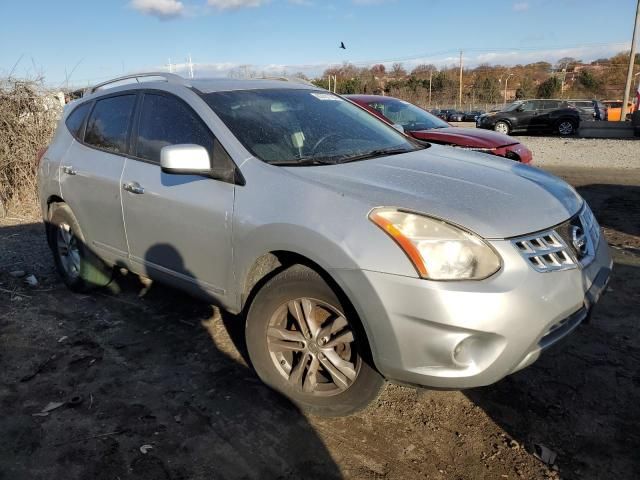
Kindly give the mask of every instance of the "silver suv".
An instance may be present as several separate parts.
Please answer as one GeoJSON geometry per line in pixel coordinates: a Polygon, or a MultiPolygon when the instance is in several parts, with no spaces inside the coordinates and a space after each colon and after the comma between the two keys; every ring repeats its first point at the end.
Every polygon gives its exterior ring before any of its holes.
{"type": "Polygon", "coordinates": [[[68,107],[38,169],[42,211],[58,271],[74,292],[108,284],[114,266],[178,287],[236,314],[246,322],[246,344],[258,377],[310,412],[333,415],[347,414],[365,406],[379,393],[385,379],[408,384],[457,389],[490,384],[534,362],[542,351],[575,329],[585,319],[607,284],[612,265],[607,246],[590,208],[571,186],[543,171],[506,160],[443,146],[418,143],[341,97],[307,84],[268,80],[186,80],[171,74],[143,74],[99,85],[68,107]]]}

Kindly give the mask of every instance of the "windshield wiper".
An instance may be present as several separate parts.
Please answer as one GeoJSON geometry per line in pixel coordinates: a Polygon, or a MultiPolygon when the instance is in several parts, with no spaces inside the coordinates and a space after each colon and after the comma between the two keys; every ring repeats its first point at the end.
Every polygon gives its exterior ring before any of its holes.
{"type": "Polygon", "coordinates": [[[403,147],[402,148],[377,149],[366,153],[357,155],[349,156],[340,159],[335,163],[345,163],[368,159],[384,156],[396,155],[399,154],[413,152],[419,149],[408,149],[403,147]]]}
{"type": "Polygon", "coordinates": [[[268,162],[269,164],[279,166],[302,166],[325,165],[333,165],[337,162],[330,157],[302,157],[298,159],[268,162]]]}

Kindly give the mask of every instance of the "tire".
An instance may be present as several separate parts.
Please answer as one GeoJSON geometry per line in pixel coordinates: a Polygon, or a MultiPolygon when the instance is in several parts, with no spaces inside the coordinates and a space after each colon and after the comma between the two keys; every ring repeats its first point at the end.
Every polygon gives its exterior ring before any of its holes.
{"type": "Polygon", "coordinates": [[[266,283],[256,295],[248,311],[245,335],[250,359],[255,370],[262,381],[290,399],[306,412],[324,416],[341,416],[351,414],[365,407],[378,396],[384,384],[384,379],[373,367],[365,334],[358,319],[327,284],[317,272],[297,264],[278,274],[266,283]]]}
{"type": "Polygon", "coordinates": [[[556,132],[561,136],[569,136],[575,134],[577,130],[577,125],[574,120],[566,119],[560,119],[556,124],[556,132]]]}
{"type": "Polygon", "coordinates": [[[87,247],[83,233],[77,220],[71,209],[64,203],[54,204],[48,226],[49,236],[49,242],[52,250],[57,271],[68,288],[77,292],[84,292],[94,288],[103,287],[109,284],[112,278],[112,270],[108,267],[92,252],[87,247]]]}
{"type": "Polygon", "coordinates": [[[498,121],[494,126],[494,131],[505,134],[505,135],[509,135],[511,129],[508,123],[503,121],[498,121]]]}

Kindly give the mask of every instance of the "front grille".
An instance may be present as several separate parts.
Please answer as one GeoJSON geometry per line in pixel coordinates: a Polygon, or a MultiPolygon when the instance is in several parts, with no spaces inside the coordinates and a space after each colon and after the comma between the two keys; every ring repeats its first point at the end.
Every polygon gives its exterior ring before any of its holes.
{"type": "Polygon", "coordinates": [[[512,243],[529,264],[538,272],[549,272],[587,266],[594,259],[600,238],[600,227],[586,202],[581,211],[569,220],[552,229],[534,234],[512,239],[512,243]]]}
{"type": "Polygon", "coordinates": [[[553,230],[548,231],[512,240],[515,247],[519,250],[521,254],[536,271],[545,272],[563,270],[576,267],[576,263],[573,257],[569,253],[569,248],[557,232],[553,230]]]}

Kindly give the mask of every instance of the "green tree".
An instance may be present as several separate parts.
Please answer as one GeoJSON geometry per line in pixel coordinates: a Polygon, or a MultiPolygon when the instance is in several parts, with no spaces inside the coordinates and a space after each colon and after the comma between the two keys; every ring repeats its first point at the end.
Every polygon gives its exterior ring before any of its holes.
{"type": "Polygon", "coordinates": [[[578,78],[578,82],[585,88],[590,91],[597,91],[600,87],[600,82],[589,70],[584,69],[579,72],[578,78]]]}
{"type": "Polygon", "coordinates": [[[538,86],[537,95],[540,98],[554,98],[559,96],[561,89],[561,80],[556,76],[552,76],[543,82],[538,86]]]}

